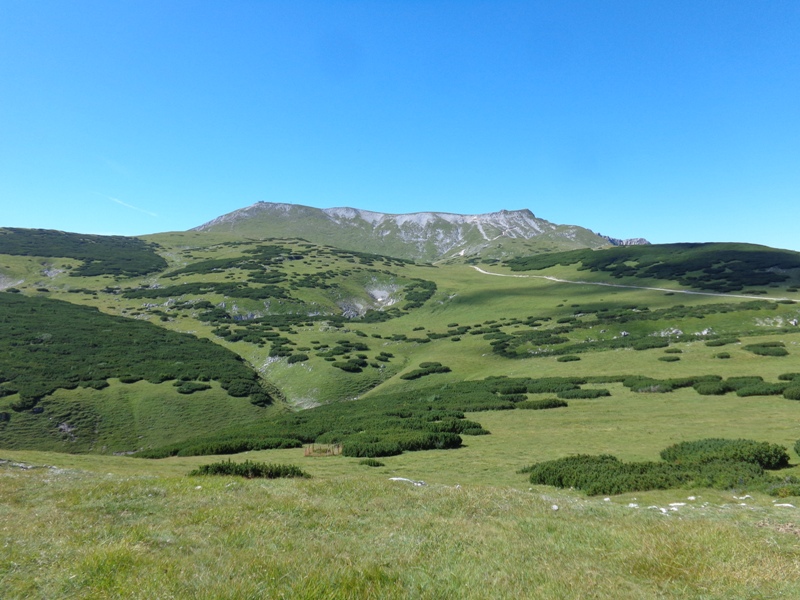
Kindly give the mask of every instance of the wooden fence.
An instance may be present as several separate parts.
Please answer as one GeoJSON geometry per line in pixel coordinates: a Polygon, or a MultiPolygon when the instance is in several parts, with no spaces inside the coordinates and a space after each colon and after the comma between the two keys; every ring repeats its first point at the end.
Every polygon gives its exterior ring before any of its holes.
{"type": "Polygon", "coordinates": [[[331,456],[340,455],[342,452],[342,444],[312,444],[304,446],[304,456],[331,456]]]}

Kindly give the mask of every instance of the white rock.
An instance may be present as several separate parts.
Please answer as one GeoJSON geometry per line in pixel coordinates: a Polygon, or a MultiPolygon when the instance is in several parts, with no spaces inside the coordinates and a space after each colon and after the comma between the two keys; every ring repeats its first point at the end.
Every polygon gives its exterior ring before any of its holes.
{"type": "Polygon", "coordinates": [[[559,510],[559,509],[558,505],[552,505],[551,508],[554,512],[555,511],[559,510]]]}

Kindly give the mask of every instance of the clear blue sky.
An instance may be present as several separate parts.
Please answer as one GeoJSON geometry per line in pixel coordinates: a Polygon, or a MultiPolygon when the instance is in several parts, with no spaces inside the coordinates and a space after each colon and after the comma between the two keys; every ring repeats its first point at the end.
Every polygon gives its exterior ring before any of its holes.
{"type": "Polygon", "coordinates": [[[800,250],[800,1],[674,0],[502,1],[342,1],[0,0],[0,225],[128,235],[186,229],[256,201],[290,202],[320,207],[349,206],[393,213],[431,210],[464,213],[526,208],[551,222],[581,225],[614,237],[642,236],[659,243],[686,241],[744,241],[800,250]]]}

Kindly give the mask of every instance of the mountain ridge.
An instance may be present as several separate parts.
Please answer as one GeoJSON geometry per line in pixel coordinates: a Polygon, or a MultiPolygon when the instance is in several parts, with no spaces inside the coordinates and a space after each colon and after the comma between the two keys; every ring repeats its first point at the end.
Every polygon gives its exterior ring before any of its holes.
{"type": "Polygon", "coordinates": [[[398,214],[384,213],[349,207],[320,209],[297,204],[260,202],[220,216],[190,230],[240,233],[244,236],[294,236],[343,248],[385,253],[407,259],[437,261],[476,256],[499,258],[520,252],[507,246],[522,243],[525,251],[549,251],[647,243],[641,238],[622,240],[599,235],[586,228],[572,225],[558,225],[536,217],[530,209],[504,210],[473,215],[432,211],[398,214]]]}

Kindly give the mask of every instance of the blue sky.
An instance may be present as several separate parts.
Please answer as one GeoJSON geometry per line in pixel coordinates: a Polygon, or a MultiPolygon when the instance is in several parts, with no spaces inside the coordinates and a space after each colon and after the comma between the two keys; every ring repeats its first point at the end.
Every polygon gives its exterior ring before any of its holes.
{"type": "Polygon", "coordinates": [[[502,1],[300,1],[0,0],[0,226],[55,228],[71,231],[130,235],[186,229],[258,201],[292,202],[318,207],[349,206],[393,213],[431,210],[472,214],[525,207],[551,222],[580,225],[614,237],[645,237],[656,243],[687,241],[745,241],[800,251],[800,1],[502,1]]]}

